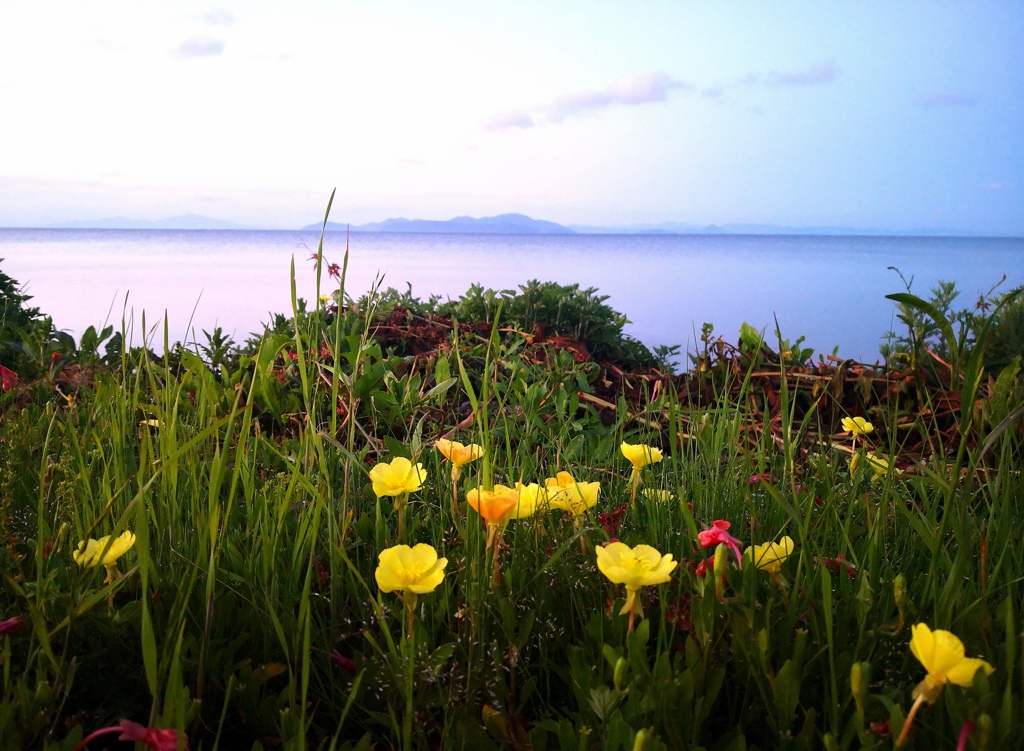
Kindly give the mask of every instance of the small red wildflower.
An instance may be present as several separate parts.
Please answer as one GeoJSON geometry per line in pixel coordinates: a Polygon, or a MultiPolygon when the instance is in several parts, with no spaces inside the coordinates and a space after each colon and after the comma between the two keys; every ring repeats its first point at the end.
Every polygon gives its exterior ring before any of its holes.
{"type": "Polygon", "coordinates": [[[342,655],[336,651],[332,651],[330,654],[331,659],[342,669],[346,671],[349,675],[354,677],[356,674],[356,667],[354,661],[349,658],[342,655]]]}
{"type": "Polygon", "coordinates": [[[298,360],[298,356],[297,353],[292,352],[288,352],[287,355],[288,359],[289,359],[294,362],[298,360]]]}
{"type": "Polygon", "coordinates": [[[714,564],[713,556],[700,560],[694,568],[694,574],[698,577],[703,578],[709,569],[713,570],[714,564]]]}
{"type": "Polygon", "coordinates": [[[328,265],[327,269],[329,276],[340,280],[341,270],[340,266],[336,262],[328,265]]]}
{"type": "Polygon", "coordinates": [[[23,616],[17,615],[0,622],[0,635],[14,633],[21,631],[26,627],[25,621],[23,616]]]}
{"type": "Polygon", "coordinates": [[[698,534],[699,541],[703,547],[707,548],[715,546],[719,544],[725,544],[731,548],[734,552],[740,565],[742,565],[742,560],[739,548],[739,540],[728,533],[731,523],[725,520],[715,520],[710,529],[706,529],[698,534]]]}
{"type": "Polygon", "coordinates": [[[752,475],[747,482],[752,485],[753,484],[761,482],[772,482],[771,474],[766,473],[752,475]]]}
{"type": "Polygon", "coordinates": [[[12,390],[18,385],[19,378],[16,372],[0,365],[0,381],[2,381],[2,390],[5,392],[12,390]]]}
{"type": "Polygon", "coordinates": [[[622,518],[625,514],[627,510],[626,504],[622,504],[613,511],[600,513],[598,515],[598,521],[605,530],[609,537],[615,538],[618,533],[622,518]]]}
{"type": "Polygon", "coordinates": [[[179,740],[184,751],[188,751],[188,740],[186,736],[179,736],[178,731],[171,729],[162,729],[150,728],[126,719],[121,719],[118,725],[102,728],[88,735],[75,747],[75,751],[81,751],[86,748],[91,741],[100,736],[117,732],[121,732],[117,740],[126,741],[135,741],[143,744],[153,751],[179,751],[179,740]]]}
{"type": "Polygon", "coordinates": [[[820,559],[816,557],[812,560],[817,565],[822,565],[839,573],[843,568],[851,579],[855,579],[857,574],[856,567],[845,559],[844,555],[840,554],[833,558],[825,557],[820,559]]]}
{"type": "Polygon", "coordinates": [[[882,722],[871,722],[869,726],[871,731],[876,734],[882,736],[888,736],[891,732],[889,720],[882,722]]]}

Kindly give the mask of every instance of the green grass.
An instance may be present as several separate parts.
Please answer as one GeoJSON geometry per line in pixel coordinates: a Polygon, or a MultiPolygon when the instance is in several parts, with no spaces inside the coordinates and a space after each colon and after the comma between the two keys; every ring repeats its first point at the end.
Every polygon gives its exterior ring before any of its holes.
{"type": "MultiPolygon", "coordinates": [[[[1011,748],[1024,721],[1024,671],[1019,656],[1024,568],[1020,431],[972,415],[955,443],[932,433],[932,422],[889,406],[872,402],[880,453],[897,456],[906,437],[922,432],[935,449],[909,470],[876,477],[866,461],[850,474],[849,441],[806,404],[787,368],[750,359],[748,370],[710,369],[715,399],[696,404],[670,387],[604,411],[579,394],[594,394],[598,372],[563,352],[528,357],[523,339],[500,335],[497,310],[490,333],[453,331],[445,347],[419,357],[389,353],[372,335],[374,294],[357,316],[295,306],[289,324],[214,370],[196,351],[157,357],[144,348],[125,348],[118,368],[96,371],[94,387],[69,400],[0,402],[0,516],[6,536],[0,618],[21,616],[26,628],[3,635],[0,747],[71,749],[85,734],[123,718],[187,734],[194,748],[812,749],[892,748],[924,670],[908,650],[911,625],[921,622],[953,632],[997,670],[968,688],[950,686],[914,720],[918,746],[952,749],[965,721],[974,723],[969,748],[1011,748]],[[577,526],[564,512],[542,513],[507,525],[498,585],[485,554],[486,531],[464,497],[476,485],[542,482],[562,470],[601,484],[600,502],[577,526]],[[598,572],[594,550],[612,536],[600,520],[619,509],[618,540],[653,546],[680,561],[670,583],[642,590],[645,619],[627,634],[623,589],[598,572]],[[449,561],[442,585],[418,598],[411,641],[400,596],[379,593],[373,576],[381,549],[427,542],[449,561]],[[696,534],[722,518],[745,546],[791,536],[796,546],[777,578],[731,558],[718,594],[713,573],[693,573],[706,556],[696,534]],[[367,475],[372,464],[402,455],[423,463],[428,481],[409,498],[402,538],[391,500],[375,498],[367,475]],[[79,541],[128,530],[138,536],[112,584],[71,559],[79,541]],[[670,491],[673,501],[631,503],[630,466],[617,449],[623,441],[659,446],[666,459],[643,470],[643,488],[670,491]],[[448,436],[485,446],[486,458],[466,466],[456,487],[432,442],[448,436]],[[754,368],[776,368],[781,386],[774,430],[762,418],[754,368]],[[866,683],[851,691],[853,666],[866,683]]],[[[957,357],[967,390],[978,367],[964,348],[957,357]]],[[[998,407],[1004,417],[1019,405],[1014,398],[998,407]]]]}

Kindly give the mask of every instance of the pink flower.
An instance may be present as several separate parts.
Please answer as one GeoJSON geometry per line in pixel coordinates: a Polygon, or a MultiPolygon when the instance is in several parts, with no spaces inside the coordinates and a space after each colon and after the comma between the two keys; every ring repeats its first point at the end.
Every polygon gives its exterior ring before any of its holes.
{"type": "Polygon", "coordinates": [[[24,629],[26,624],[22,615],[12,617],[0,622],[0,635],[6,634],[15,633],[24,629]]]}
{"type": "Polygon", "coordinates": [[[719,544],[725,544],[733,550],[737,558],[737,560],[742,566],[742,560],[739,545],[740,541],[732,536],[726,531],[732,526],[730,522],[723,520],[715,520],[711,528],[703,531],[698,534],[699,541],[703,547],[707,548],[715,546],[719,544]]]}
{"type": "Polygon", "coordinates": [[[770,474],[766,473],[762,473],[760,474],[756,474],[751,476],[748,481],[749,484],[753,484],[761,482],[771,482],[772,479],[770,474]]]}
{"type": "MultiPolygon", "coordinates": [[[[126,719],[121,719],[118,725],[108,727],[97,730],[87,736],[75,747],[75,751],[83,751],[92,740],[103,735],[120,732],[118,740],[140,742],[153,751],[178,751],[179,745],[179,732],[172,729],[160,729],[150,728],[126,719]]],[[[188,751],[188,737],[181,736],[181,747],[184,751],[188,751]]]]}
{"type": "Polygon", "coordinates": [[[346,671],[349,675],[354,677],[356,674],[356,667],[353,660],[340,654],[338,651],[332,651],[329,656],[340,668],[346,671]]]}

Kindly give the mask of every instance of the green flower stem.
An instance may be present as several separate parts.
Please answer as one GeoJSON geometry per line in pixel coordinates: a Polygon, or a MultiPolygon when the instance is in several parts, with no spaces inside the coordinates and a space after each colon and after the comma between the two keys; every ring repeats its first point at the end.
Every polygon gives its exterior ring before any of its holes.
{"type": "Polygon", "coordinates": [[[413,727],[412,723],[414,712],[414,694],[413,689],[415,650],[415,611],[417,599],[417,594],[410,592],[404,592],[403,597],[406,607],[406,637],[403,641],[405,680],[405,693],[406,705],[403,720],[403,733],[402,746],[405,751],[411,751],[413,727]]]}

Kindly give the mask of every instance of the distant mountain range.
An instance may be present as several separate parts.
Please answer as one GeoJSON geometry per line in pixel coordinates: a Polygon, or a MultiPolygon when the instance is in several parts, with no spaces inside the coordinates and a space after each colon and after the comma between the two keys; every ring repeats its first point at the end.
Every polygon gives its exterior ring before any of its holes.
{"type": "MultiPolygon", "coordinates": [[[[468,234],[574,234],[575,230],[553,222],[533,219],[525,215],[512,213],[491,217],[475,218],[467,216],[461,216],[448,220],[431,220],[392,218],[380,222],[351,226],[352,231],[367,232],[468,234]]],[[[349,225],[333,222],[327,222],[326,231],[345,231],[349,225]]],[[[302,228],[307,231],[318,231],[322,228],[319,223],[302,228]]]]}
{"type": "MultiPolygon", "coordinates": [[[[352,232],[466,234],[654,234],[677,235],[834,235],[927,236],[969,236],[977,234],[937,229],[894,230],[828,226],[799,227],[762,224],[741,224],[703,225],[675,222],[605,226],[581,225],[562,225],[554,222],[534,219],[522,214],[511,213],[479,218],[461,216],[446,220],[392,218],[379,222],[355,225],[329,221],[326,226],[327,232],[343,232],[350,228],[352,232]]],[[[119,217],[102,219],[66,221],[52,224],[48,228],[73,229],[220,230],[260,230],[272,228],[240,224],[193,214],[154,220],[142,220],[119,217]]],[[[318,223],[302,227],[300,231],[318,233],[322,225],[318,223]]]]}

